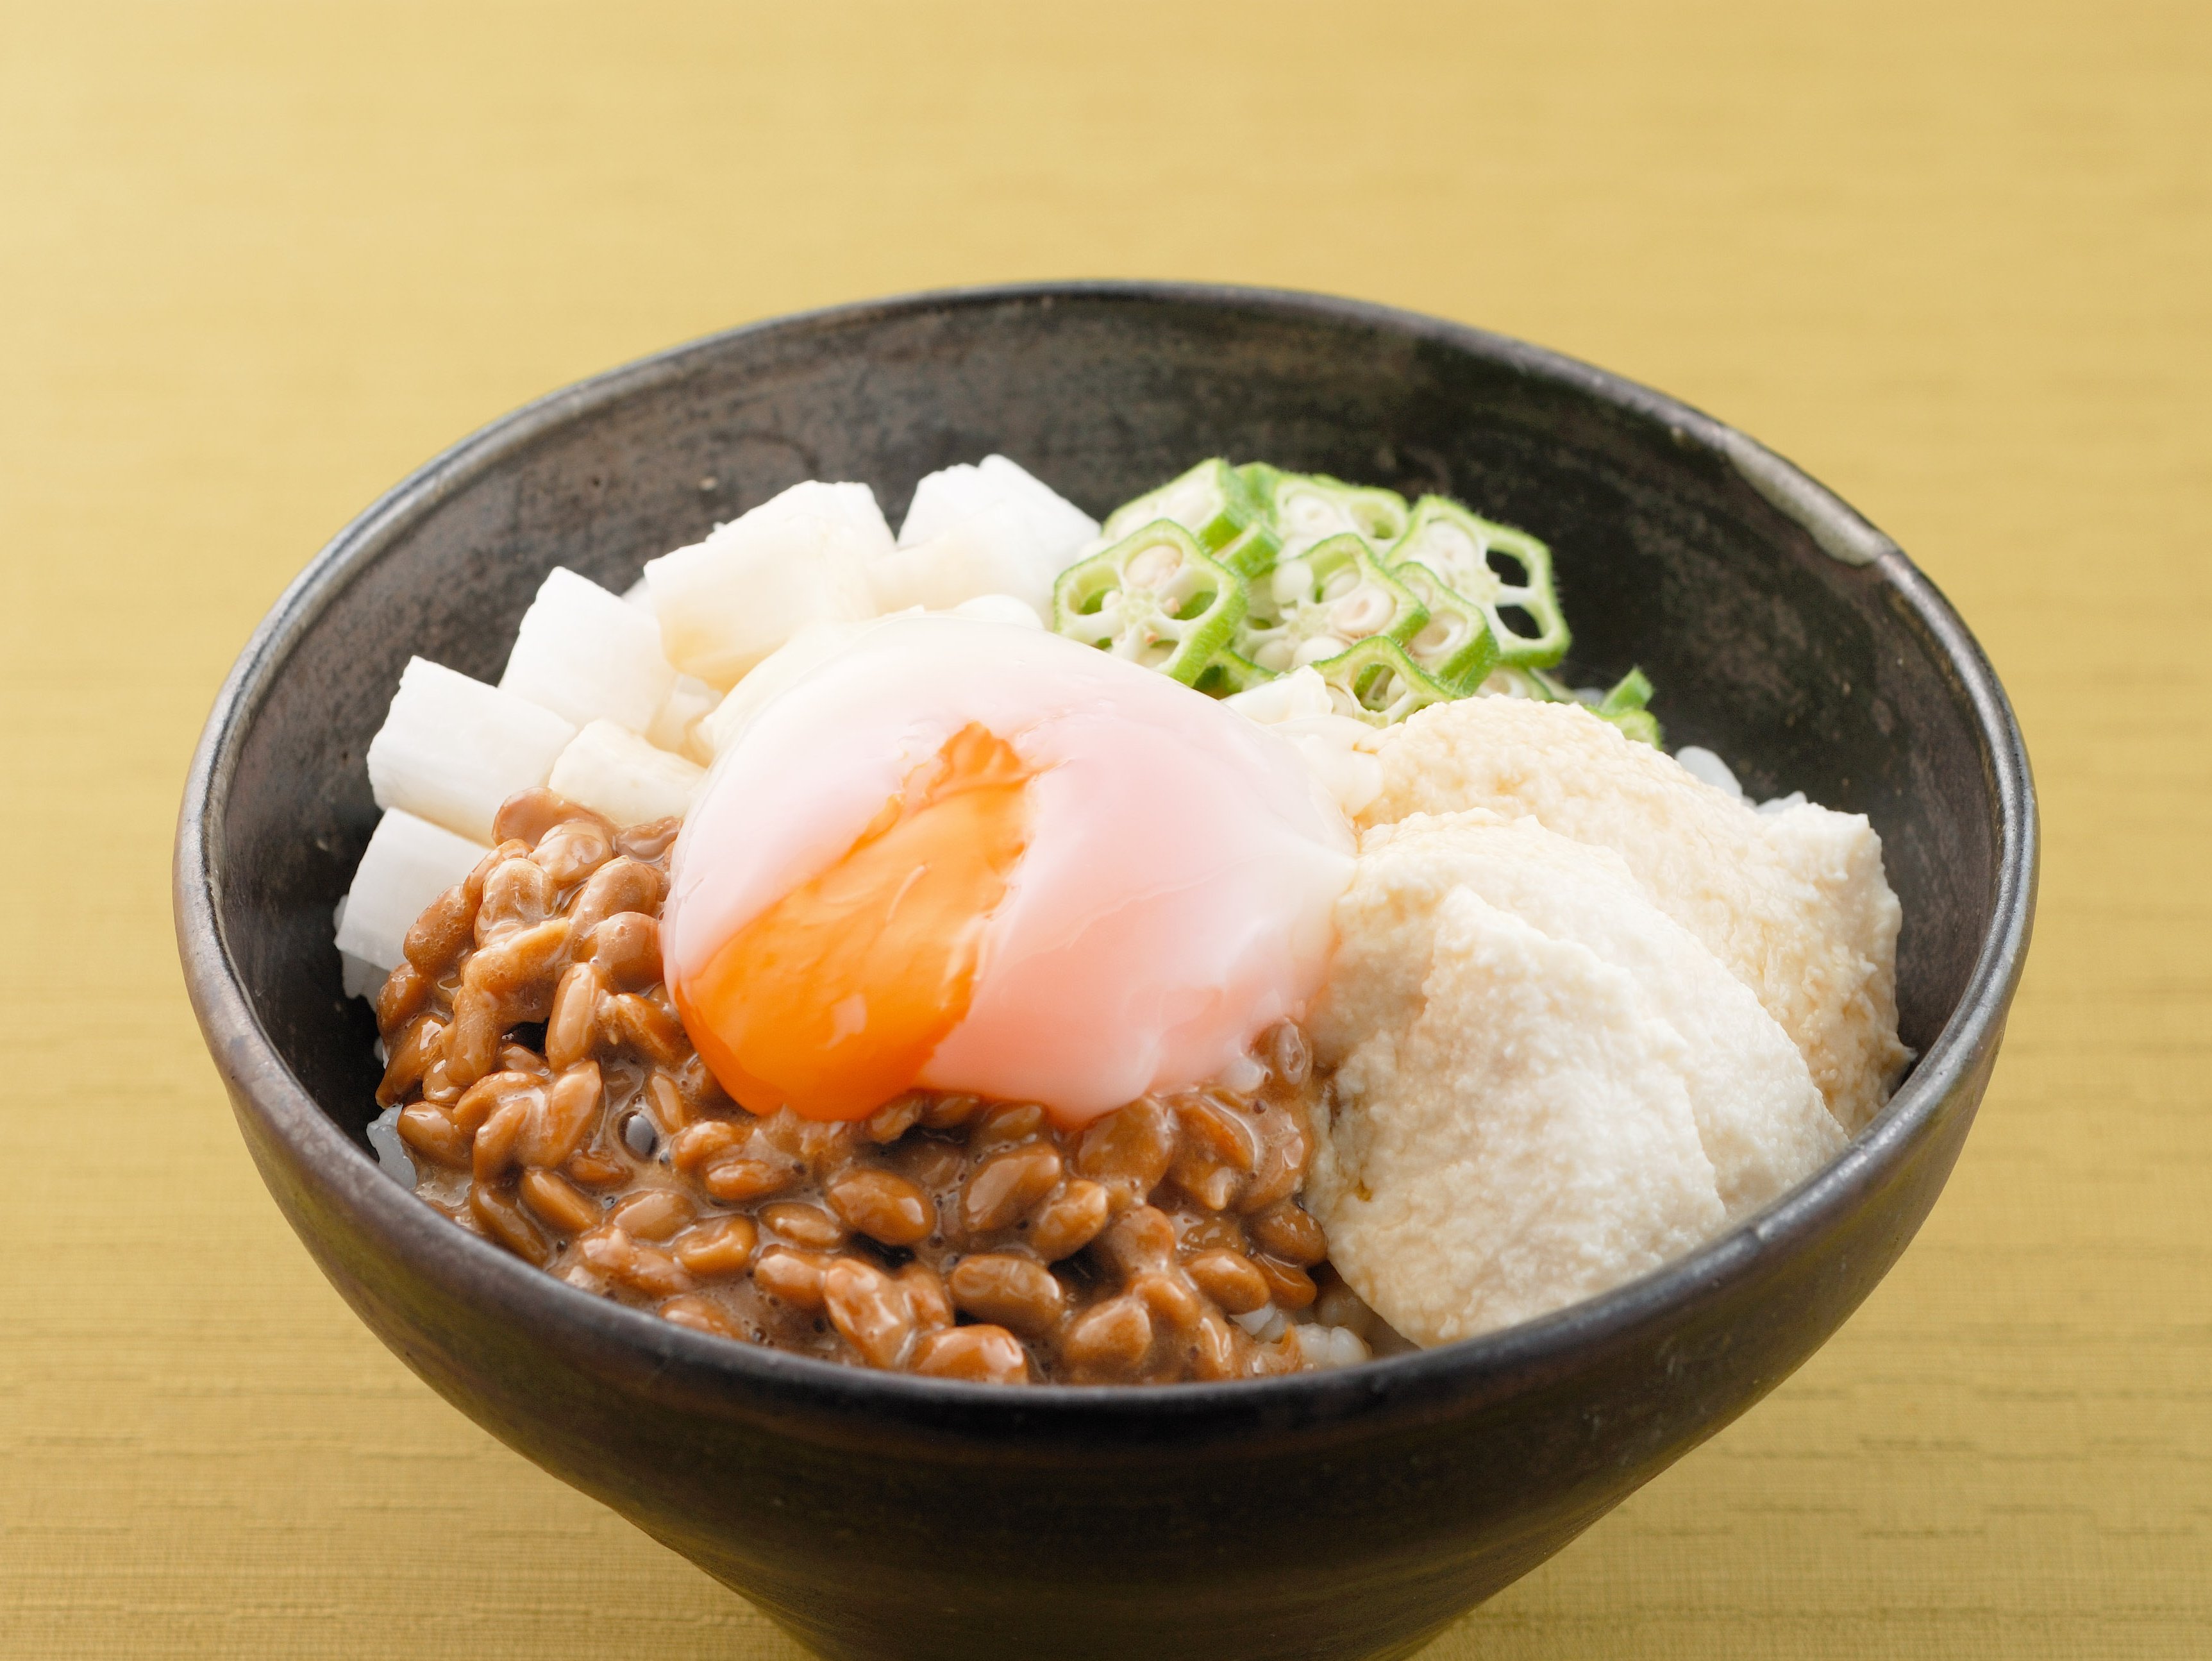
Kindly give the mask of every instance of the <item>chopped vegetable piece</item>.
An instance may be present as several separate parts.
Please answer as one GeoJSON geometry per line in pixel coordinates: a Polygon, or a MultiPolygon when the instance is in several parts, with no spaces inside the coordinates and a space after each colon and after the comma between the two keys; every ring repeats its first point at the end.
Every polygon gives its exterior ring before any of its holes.
{"type": "Polygon", "coordinates": [[[1056,557],[1042,557],[1019,506],[1001,501],[971,514],[923,540],[902,545],[867,561],[866,573],[876,603],[884,614],[917,605],[930,609],[948,609],[982,594],[1012,594],[1037,610],[1048,607],[1053,582],[1063,562],[1056,557]]]}
{"type": "Polygon", "coordinates": [[[415,657],[404,668],[386,720],[370,744],[366,759],[374,798],[380,808],[404,810],[462,837],[489,846],[496,810],[511,794],[544,783],[552,765],[578,730],[574,723],[526,697],[484,684],[441,665],[415,657]]]}
{"type": "Polygon", "coordinates": [[[1428,612],[1405,584],[1386,571],[1362,537],[1349,532],[1327,540],[1298,558],[1280,560],[1268,571],[1247,580],[1249,603],[1246,618],[1232,640],[1235,651],[1264,669],[1278,673],[1338,655],[1358,641],[1377,635],[1401,642],[1410,639],[1428,620],[1428,612]]]}
{"type": "Polygon", "coordinates": [[[1428,621],[1406,643],[1409,656],[1431,676],[1455,694],[1472,693],[1496,666],[1499,651],[1482,610],[1452,589],[1428,567],[1413,561],[1400,566],[1392,572],[1430,612],[1428,621]]]}
{"type": "Polygon", "coordinates": [[[1655,689],[1639,668],[1634,667],[1609,690],[1593,712],[1619,727],[1629,738],[1663,749],[1662,729],[1646,707],[1655,689]]]}
{"type": "Polygon", "coordinates": [[[1255,521],[1213,556],[1224,566],[1240,576],[1251,577],[1269,569],[1279,559],[1281,540],[1268,525],[1255,521]]]}
{"type": "Polygon", "coordinates": [[[1266,463],[1255,461],[1241,465],[1235,469],[1239,478],[1261,502],[1271,512],[1274,484],[1283,476],[1280,471],[1266,463]]]}
{"type": "Polygon", "coordinates": [[[1482,695],[1522,697],[1541,702],[1579,702],[1574,692],[1545,670],[1500,666],[1492,671],[1477,688],[1482,695]]]}
{"type": "Polygon", "coordinates": [[[1196,689],[1218,697],[1226,697],[1249,690],[1276,678],[1273,672],[1264,669],[1225,647],[1219,649],[1193,683],[1196,689]]]}
{"type": "Polygon", "coordinates": [[[1357,532],[1378,549],[1387,547],[1404,536],[1410,519],[1405,498],[1387,489],[1352,485],[1326,475],[1281,472],[1257,463],[1252,469],[1242,470],[1254,488],[1264,493],[1267,520],[1282,543],[1281,558],[1295,558],[1324,540],[1346,532],[1357,532]]]}
{"type": "Polygon", "coordinates": [[[422,910],[446,889],[464,880],[489,849],[484,841],[464,837],[404,811],[386,811],[372,833],[337,916],[337,944],[340,952],[386,973],[404,960],[404,939],[422,910]]]}
{"type": "Polygon", "coordinates": [[[556,566],[547,576],[523,618],[498,687],[547,708],[575,726],[605,718],[638,733],[649,727],[676,681],[676,672],[663,655],[659,627],[652,611],[633,605],[573,570],[556,566]]]}
{"type": "Polygon", "coordinates": [[[1644,707],[1654,689],[1639,669],[1633,669],[1608,691],[1569,688],[1556,676],[1540,669],[1500,667],[1492,672],[1478,688],[1482,695],[1523,697],[1542,702],[1577,703],[1620,728],[1627,737],[1662,748],[1661,726],[1644,707]]]}
{"type": "Polygon", "coordinates": [[[1397,642],[1379,636],[1368,637],[1339,656],[1312,665],[1329,689],[1334,711],[1379,727],[1400,721],[1429,704],[1451,700],[1453,694],[1416,666],[1397,642]]]}
{"type": "Polygon", "coordinates": [[[703,765],[711,760],[714,753],[698,730],[700,723],[720,704],[723,695],[695,677],[679,676],[643,735],[655,747],[685,757],[703,765]]]}
{"type": "Polygon", "coordinates": [[[1247,607],[1244,587],[1235,575],[1204,553],[1188,531],[1170,520],[1161,520],[1061,572],[1054,588],[1054,630],[1191,684],[1226,644],[1247,607]]]}
{"type": "Polygon", "coordinates": [[[1176,478],[1115,509],[1106,520],[1102,534],[1111,544],[1160,519],[1170,520],[1188,530],[1206,553],[1214,554],[1238,538],[1252,525],[1265,519],[1266,507],[1236,470],[1220,458],[1205,460],[1176,478]]]}
{"type": "Polygon", "coordinates": [[[725,691],[802,629],[816,623],[859,621],[878,611],[867,575],[872,558],[890,552],[889,534],[862,487],[801,485],[714,531],[707,539],[649,562],[645,569],[660,626],[664,650],[678,671],[725,691]]]}
{"type": "Polygon", "coordinates": [[[1548,546],[1526,532],[1483,519],[1447,498],[1430,495],[1415,504],[1408,528],[1385,557],[1393,568],[1413,562],[1426,566],[1451,588],[1481,608],[1498,646],[1501,663],[1512,667],[1544,667],[1559,662],[1567,651],[1571,638],[1558,601],[1548,546]],[[1509,609],[1519,611],[1534,624],[1534,633],[1513,627],[1501,613],[1509,609]],[[1509,581],[1494,563],[1502,558],[1519,568],[1520,581],[1509,581]]]}
{"type": "Polygon", "coordinates": [[[1606,693],[1597,707],[1598,714],[1607,718],[1644,709],[1655,691],[1652,684],[1638,666],[1632,668],[1606,693]]]}
{"type": "Polygon", "coordinates": [[[1006,456],[993,454],[975,465],[958,464],[920,479],[897,539],[902,547],[928,540],[973,515],[996,506],[1012,507],[1021,518],[1028,544],[1045,568],[1044,582],[1100,534],[1098,523],[1006,456]]]}
{"type": "Polygon", "coordinates": [[[1663,730],[1656,718],[1646,710],[1634,710],[1605,717],[1631,739],[1646,744],[1656,749],[1663,750],[1663,730]]]}
{"type": "Polygon", "coordinates": [[[611,721],[596,721],[586,724],[554,764],[546,787],[567,800],[601,813],[620,826],[687,813],[691,797],[706,775],[702,767],[681,756],[658,748],[635,733],[611,721]]]}

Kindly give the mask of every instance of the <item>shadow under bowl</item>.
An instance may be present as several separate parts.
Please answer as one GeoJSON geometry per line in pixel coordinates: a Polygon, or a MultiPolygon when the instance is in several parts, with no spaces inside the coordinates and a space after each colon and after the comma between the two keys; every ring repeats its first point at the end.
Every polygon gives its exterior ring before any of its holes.
{"type": "Polygon", "coordinates": [[[1455,325],[1340,300],[1225,288],[1084,283],[925,295],[771,321],[689,344],[547,397],[472,435],[390,491],[325,548],[258,628],[216,700],[183,800],[174,873],[177,929],[193,1002],[252,1156],[284,1214],[350,1306],[429,1385],[520,1453],[621,1512],[832,1658],[1398,1657],[1547,1556],[1787,1377],[1849,1316],[1908,1244],[1948,1174],[1985,1086],[2029,937],[2038,833],[2022,739],[1988,663],[1948,604],[1889,541],[1822,488],[1743,435],[1668,398],[1540,350],[1455,325]],[[452,1226],[380,1174],[364,1150],[376,1079],[369,1013],[341,995],[331,918],[376,818],[362,759],[410,654],[493,680],[535,587],[556,563],[621,589],[642,563],[804,478],[868,480],[895,520],[921,474],[1000,450],[1095,514],[1212,453],[1458,496],[1552,543],[1576,634],[1575,681],[1648,671],[1671,739],[1717,750],[1759,796],[1794,790],[1872,818],[1905,911],[1899,983],[1903,1037],[1921,1058],[1888,1109],[1833,1162],[1776,1205],[1676,1262],[1603,1297],[1485,1338],[1340,1372],[1223,1385],[1010,1390],[854,1370],[704,1336],[572,1289],[452,1226]]]}

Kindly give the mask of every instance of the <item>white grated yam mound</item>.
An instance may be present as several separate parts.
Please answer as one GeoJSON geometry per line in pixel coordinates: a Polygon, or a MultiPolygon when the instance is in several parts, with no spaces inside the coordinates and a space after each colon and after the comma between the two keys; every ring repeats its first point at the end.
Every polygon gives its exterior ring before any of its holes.
{"type": "Polygon", "coordinates": [[[1846,1131],[1856,1131],[1880,1108],[1906,1054],[1896,1035],[1894,960],[1900,908],[1883,874],[1880,840],[1864,818],[1803,804],[1758,810],[1697,779],[1674,761],[1576,706],[1480,697],[1431,706],[1384,734],[1382,790],[1360,817],[1364,826],[1393,822],[1413,813],[1486,809],[1511,818],[1527,815],[1572,840],[1613,849],[1660,909],[1692,933],[1751,990],[1796,1043],[1832,1115],[1846,1131]]]}
{"type": "MultiPolygon", "coordinates": [[[[1825,1163],[1845,1141],[1794,1044],[1748,989],[1688,932],[1651,904],[1618,855],[1547,831],[1531,818],[1511,822],[1480,811],[1445,816],[1419,815],[1368,831],[1362,842],[1359,884],[1387,899],[1407,956],[1395,969],[1379,966],[1365,972],[1368,991],[1351,1013],[1390,1019],[1389,1007],[1415,997],[1431,953],[1419,925],[1453,889],[1466,889],[1557,940],[1573,941],[1632,975],[1645,1003],[1683,1040],[1680,1074],[1722,1204],[1732,1220],[1765,1206],[1825,1163]]],[[[1336,1003],[1323,1048],[1349,1048],[1357,1037],[1336,1003]]]]}
{"type": "Polygon", "coordinates": [[[1314,1029],[1319,1059],[1337,1065],[1332,1104],[1316,1110],[1316,1149],[1304,1202],[1322,1224],[1338,1272],[1393,1329],[1419,1345],[1438,1345],[1530,1319],[1650,1271],[1710,1236],[1726,1221],[1684,1080],[1688,1050],[1632,974],[1576,940],[1555,939],[1462,886],[1427,891],[1376,878],[1366,857],[1337,912],[1342,946],[1314,1029]]]}

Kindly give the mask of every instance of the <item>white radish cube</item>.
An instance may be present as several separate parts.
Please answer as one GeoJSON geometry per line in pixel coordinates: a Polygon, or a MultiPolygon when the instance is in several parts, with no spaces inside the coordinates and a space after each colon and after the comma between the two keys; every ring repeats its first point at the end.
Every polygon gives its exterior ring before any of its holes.
{"type": "MultiPolygon", "coordinates": [[[[349,998],[373,999],[381,988],[388,971],[341,949],[341,983],[343,994],[349,998]]],[[[338,937],[343,937],[348,899],[343,896],[333,910],[333,928],[338,937]]]]}
{"type": "Polygon", "coordinates": [[[1046,568],[1048,582],[1100,533],[1098,523],[1005,456],[993,454],[976,465],[956,465],[920,480],[898,539],[902,546],[927,541],[987,508],[1004,505],[1018,511],[1029,533],[1034,556],[1046,568]]]}
{"type": "Polygon", "coordinates": [[[409,660],[386,721],[368,747],[367,764],[375,801],[388,810],[403,810],[478,843],[490,843],[494,818],[501,803],[518,791],[544,784],[555,759],[574,735],[574,724],[531,700],[483,684],[435,663],[416,658],[409,660]]]}
{"type": "Polygon", "coordinates": [[[566,568],[556,568],[546,578],[523,618],[499,688],[528,698],[578,725],[604,718],[641,733],[650,725],[675,682],[677,673],[662,654],[658,618],[566,568]]]}
{"type": "Polygon", "coordinates": [[[877,603],[884,612],[916,606],[944,611],[984,594],[1010,594],[1037,611],[1050,607],[1052,581],[1059,568],[1040,551],[1025,517],[1015,505],[1002,502],[969,516],[923,541],[901,546],[868,563],[867,572],[877,603]]]}
{"type": "MultiPolygon", "coordinates": [[[[387,973],[403,960],[404,936],[430,902],[465,879],[489,850],[488,844],[466,838],[404,811],[386,811],[374,830],[337,916],[336,942],[341,955],[387,973]]],[[[373,987],[354,995],[374,995],[373,987]]]]}
{"type": "Polygon", "coordinates": [[[713,753],[698,733],[698,723],[720,703],[723,695],[695,677],[678,676],[652,723],[645,729],[644,737],[656,748],[684,756],[702,764],[711,759],[713,753]]]}
{"type": "Polygon", "coordinates": [[[799,516],[826,519],[847,526],[859,539],[859,550],[865,559],[889,551],[893,545],[892,534],[870,487],[866,483],[806,481],[793,486],[747,513],[726,529],[751,521],[759,526],[799,516]]]}
{"type": "Polygon", "coordinates": [[[868,631],[870,621],[819,624],[804,629],[752,670],[697,726],[695,734],[712,755],[718,755],[729,746],[768,703],[819,665],[830,660],[868,631]]]}
{"type": "Polygon", "coordinates": [[[685,758],[655,747],[630,729],[609,721],[595,721],[586,725],[555,762],[548,785],[558,795],[604,815],[620,827],[685,814],[706,770],[685,758]]]}
{"type": "Polygon", "coordinates": [[[810,624],[866,620],[877,611],[866,571],[866,554],[881,547],[879,540],[846,519],[805,513],[776,512],[774,502],[714,532],[707,540],[652,561],[645,567],[659,622],[664,652],[678,671],[725,690],[810,624]]]}
{"type": "Polygon", "coordinates": [[[923,477],[916,485],[896,540],[901,547],[924,542],[1000,502],[975,464],[957,464],[923,477]]]}
{"type": "Polygon", "coordinates": [[[1003,454],[992,454],[979,464],[979,473],[1000,498],[1012,502],[1024,512],[1043,549],[1063,566],[1073,558],[1077,551],[1100,535],[1101,524],[1003,454]]]}

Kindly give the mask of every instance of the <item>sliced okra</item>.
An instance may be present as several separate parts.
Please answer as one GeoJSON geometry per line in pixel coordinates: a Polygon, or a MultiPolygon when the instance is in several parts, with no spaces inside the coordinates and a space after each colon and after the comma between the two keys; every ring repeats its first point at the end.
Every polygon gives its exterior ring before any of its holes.
{"type": "Polygon", "coordinates": [[[1595,714],[1619,727],[1626,737],[1663,749],[1662,728],[1647,707],[1655,688],[1638,666],[1632,669],[1613,685],[1595,707],[1595,714]]]}
{"type": "Polygon", "coordinates": [[[1217,697],[1227,697],[1275,678],[1274,674],[1225,647],[1220,648],[1192,683],[1197,690],[1217,697]]]}
{"type": "Polygon", "coordinates": [[[1485,615],[1474,604],[1450,588],[1430,569],[1416,562],[1401,565],[1392,571],[1429,612],[1428,621],[1405,642],[1409,657],[1430,676],[1457,695],[1469,694],[1483,684],[1498,664],[1498,650],[1485,615]]]}
{"type": "Polygon", "coordinates": [[[1571,693],[1547,672],[1501,666],[1493,669],[1476,690],[1480,695],[1519,697],[1539,702],[1574,702],[1571,693]]]}
{"type": "Polygon", "coordinates": [[[1541,668],[1557,663],[1566,653],[1571,639],[1558,601],[1549,547],[1528,533],[1484,519],[1447,498],[1430,495],[1415,503],[1407,531],[1384,556],[1393,568],[1412,563],[1426,566],[1452,589],[1482,609],[1498,644],[1501,663],[1510,667],[1541,668]],[[1515,628],[1502,614],[1510,608],[1525,616],[1534,630],[1515,628]],[[1518,569],[1517,581],[1498,569],[1501,562],[1518,569]]]}
{"type": "Polygon", "coordinates": [[[1430,616],[1407,586],[1389,573],[1362,538],[1348,534],[1332,538],[1296,559],[1279,560],[1273,569],[1244,581],[1249,604],[1230,642],[1239,654],[1276,675],[1331,657],[1375,634],[1409,641],[1430,616]]]}
{"type": "Polygon", "coordinates": [[[1204,551],[1212,556],[1237,540],[1249,526],[1264,520],[1264,507],[1239,472],[1218,457],[1200,463],[1175,479],[1117,508],[1106,518],[1101,535],[1110,545],[1158,520],[1169,520],[1188,530],[1204,551]]]}
{"type": "Polygon", "coordinates": [[[1057,632],[1191,684],[1229,641],[1246,607],[1245,590],[1237,577],[1202,551],[1190,532],[1171,520],[1160,520],[1065,569],[1054,583],[1054,627],[1057,632]]]}
{"type": "Polygon", "coordinates": [[[1297,558],[1322,541],[1346,532],[1359,534],[1376,549],[1387,548],[1404,536],[1411,520],[1405,498],[1384,488],[1356,486],[1323,474],[1297,474],[1266,468],[1247,473],[1255,490],[1264,491],[1269,524],[1282,543],[1281,559],[1297,558]]]}
{"type": "Polygon", "coordinates": [[[1421,670],[1397,642],[1378,636],[1366,638],[1340,655],[1313,666],[1328,688],[1336,711],[1378,727],[1400,721],[1427,705],[1450,700],[1455,694],[1421,670]]]}
{"type": "Polygon", "coordinates": [[[1241,577],[1254,577],[1267,571],[1279,561],[1281,546],[1280,539],[1267,524],[1255,520],[1213,555],[1221,563],[1241,577]]]}

